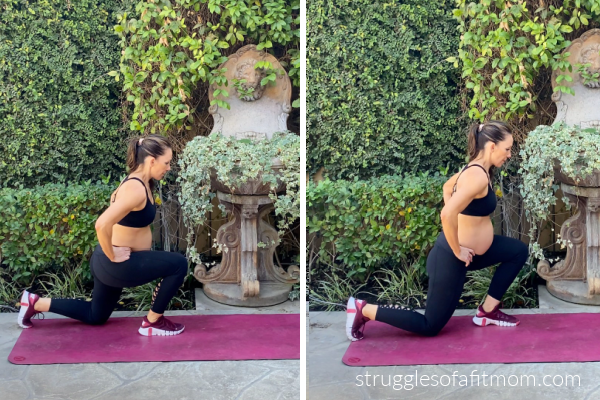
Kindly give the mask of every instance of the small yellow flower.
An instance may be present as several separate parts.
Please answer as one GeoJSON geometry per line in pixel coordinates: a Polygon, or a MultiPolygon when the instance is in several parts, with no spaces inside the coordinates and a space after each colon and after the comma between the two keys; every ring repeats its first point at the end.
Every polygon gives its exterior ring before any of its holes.
{"type": "Polygon", "coordinates": [[[155,199],[155,204],[157,205],[161,205],[162,203],[162,202],[159,196],[156,196],[155,199]]]}
{"type": "Polygon", "coordinates": [[[412,209],[410,206],[408,209],[409,214],[411,211],[412,213],[412,209]]]}
{"type": "Polygon", "coordinates": [[[464,300],[462,299],[459,300],[460,303],[464,303],[464,300]]]}
{"type": "Polygon", "coordinates": [[[61,220],[64,222],[68,222],[68,220],[66,217],[61,220]]]}
{"type": "Polygon", "coordinates": [[[54,234],[54,229],[51,229],[49,233],[50,233],[50,235],[54,234]]]}
{"type": "Polygon", "coordinates": [[[497,197],[503,197],[503,195],[502,191],[498,188],[497,188],[495,193],[497,197]]]}
{"type": "Polygon", "coordinates": [[[405,212],[404,211],[400,211],[399,214],[401,216],[405,216],[405,212]]]}
{"type": "Polygon", "coordinates": [[[76,218],[75,217],[72,213],[71,218],[72,219],[76,218]]]}
{"type": "Polygon", "coordinates": [[[124,305],[124,302],[120,301],[119,303],[120,305],[124,305]]]}
{"type": "Polygon", "coordinates": [[[386,225],[386,230],[389,230],[391,227],[391,225],[389,224],[386,225]]]}

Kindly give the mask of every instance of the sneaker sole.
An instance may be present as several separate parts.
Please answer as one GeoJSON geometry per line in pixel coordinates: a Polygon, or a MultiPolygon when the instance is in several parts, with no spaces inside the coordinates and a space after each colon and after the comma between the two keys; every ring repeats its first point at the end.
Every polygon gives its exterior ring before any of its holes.
{"type": "Polygon", "coordinates": [[[356,309],[355,300],[353,297],[349,297],[347,304],[347,309],[346,332],[347,338],[351,341],[357,341],[361,339],[354,338],[351,333],[353,324],[356,316],[356,309]]]}
{"type": "Polygon", "coordinates": [[[185,328],[185,327],[178,331],[167,331],[149,327],[147,328],[140,327],[138,331],[141,335],[146,336],[174,336],[179,334],[183,332],[185,328]]]}
{"type": "Polygon", "coordinates": [[[23,324],[23,320],[26,313],[29,307],[27,292],[25,291],[24,291],[21,298],[20,302],[21,306],[19,310],[18,319],[18,325],[22,328],[27,329],[32,327],[31,325],[29,326],[23,324]]]}
{"type": "Polygon", "coordinates": [[[503,321],[499,321],[491,319],[484,317],[480,317],[474,316],[473,319],[474,324],[475,324],[479,326],[495,325],[505,327],[513,327],[519,325],[520,321],[519,321],[515,323],[511,323],[503,321]]]}

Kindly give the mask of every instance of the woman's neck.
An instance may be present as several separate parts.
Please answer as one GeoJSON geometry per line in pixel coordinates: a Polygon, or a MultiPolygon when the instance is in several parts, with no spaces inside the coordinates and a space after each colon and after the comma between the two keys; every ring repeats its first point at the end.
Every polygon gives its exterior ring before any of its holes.
{"type": "Polygon", "coordinates": [[[489,172],[490,168],[492,167],[492,163],[488,161],[486,161],[483,157],[479,157],[468,163],[471,164],[478,164],[482,166],[485,170],[489,172]]]}
{"type": "Polygon", "coordinates": [[[149,174],[147,174],[143,171],[136,171],[129,174],[130,177],[135,177],[141,179],[144,183],[149,184],[149,180],[151,180],[148,178],[149,174]]]}

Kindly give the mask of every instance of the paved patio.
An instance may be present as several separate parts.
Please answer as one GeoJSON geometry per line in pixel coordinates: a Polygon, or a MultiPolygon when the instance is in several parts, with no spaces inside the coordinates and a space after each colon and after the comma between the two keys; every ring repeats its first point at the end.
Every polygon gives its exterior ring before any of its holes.
{"type": "MultiPolygon", "coordinates": [[[[377,367],[349,367],[342,363],[342,357],[350,343],[345,336],[345,312],[310,312],[308,323],[309,328],[307,352],[309,391],[307,398],[311,400],[415,399],[432,400],[450,399],[473,400],[487,399],[568,400],[600,400],[600,362],[580,363],[544,363],[498,364],[435,365],[377,367]],[[455,386],[418,386],[411,389],[392,386],[396,375],[414,375],[416,369],[419,375],[451,375],[456,371],[458,375],[469,375],[476,370],[476,374],[503,375],[507,378],[511,375],[534,375],[536,379],[536,386],[530,385],[500,387],[496,384],[483,386],[483,381],[478,385],[459,386],[457,379],[455,386]],[[545,375],[564,375],[580,375],[580,386],[564,383],[560,386],[544,386],[541,381],[545,375]],[[372,378],[375,374],[384,376],[376,379],[372,378]],[[365,376],[370,373],[369,382],[365,376]]],[[[600,313],[600,307],[582,306],[561,301],[551,296],[544,286],[540,286],[540,308],[529,310],[510,310],[506,313],[564,313],[583,312],[600,313]]],[[[454,315],[473,315],[474,310],[458,310],[454,315]]]]}
{"type": "MultiPolygon", "coordinates": [[[[275,399],[288,400],[300,398],[300,360],[215,361],[183,362],[107,363],[40,365],[14,365],[8,362],[7,358],[21,332],[21,328],[16,325],[16,313],[2,313],[0,317],[0,400],[50,399],[87,400],[155,399],[182,400],[211,399],[268,400],[275,399]]],[[[294,313],[299,313],[299,301],[287,302],[280,305],[255,309],[222,305],[209,299],[200,291],[197,295],[197,311],[166,312],[166,315],[294,313]]],[[[146,313],[114,312],[112,317],[142,316],[146,313]]],[[[45,318],[63,318],[51,313],[45,313],[45,318]]]]}

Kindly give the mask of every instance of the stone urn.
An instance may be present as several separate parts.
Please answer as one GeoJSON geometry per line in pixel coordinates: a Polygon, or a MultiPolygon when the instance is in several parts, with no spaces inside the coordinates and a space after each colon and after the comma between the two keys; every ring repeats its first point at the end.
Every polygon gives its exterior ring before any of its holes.
{"type": "MultiPolygon", "coordinates": [[[[199,263],[193,272],[196,279],[203,283],[203,290],[209,298],[225,304],[251,307],[275,305],[287,300],[293,284],[299,282],[299,266],[291,266],[286,270],[274,264],[273,257],[279,240],[277,231],[262,219],[274,208],[273,202],[267,194],[283,192],[286,188],[280,181],[275,189],[263,183],[260,176],[237,187],[230,187],[220,181],[214,172],[211,176],[211,190],[216,191],[219,202],[224,205],[231,220],[219,228],[216,239],[223,249],[222,262],[210,269],[199,263]]],[[[213,105],[209,110],[214,119],[213,131],[240,139],[261,140],[270,139],[275,132],[287,130],[287,120],[291,107],[291,82],[284,70],[274,57],[264,52],[258,52],[253,44],[242,48],[218,68],[227,68],[226,77],[229,82],[228,87],[210,86],[209,99],[213,101],[215,89],[229,90],[230,96],[222,99],[230,104],[230,110],[213,105]],[[274,68],[284,72],[279,74],[274,85],[264,87],[259,85],[264,73],[253,66],[260,61],[269,61],[274,68]],[[235,79],[243,81],[244,93],[238,93],[231,82],[235,79]]],[[[272,169],[276,172],[283,167],[280,160],[273,158],[272,169]]]]}
{"type": "Polygon", "coordinates": [[[561,237],[571,242],[572,246],[567,248],[567,254],[564,260],[551,267],[547,260],[539,261],[538,266],[538,274],[547,281],[547,287],[550,293],[556,297],[568,301],[583,304],[600,305],[600,254],[599,250],[600,224],[600,215],[599,211],[600,201],[600,171],[596,171],[592,174],[581,178],[578,183],[567,177],[561,172],[555,171],[556,180],[560,182],[562,191],[576,211],[563,225],[561,229],[561,237]]]}
{"type": "Polygon", "coordinates": [[[554,175],[557,182],[563,183],[567,185],[573,186],[584,187],[600,187],[600,170],[594,170],[592,174],[586,175],[584,177],[581,173],[577,175],[579,179],[577,181],[567,176],[563,173],[561,168],[560,161],[556,159],[554,167],[554,175]]]}
{"type": "MultiPolygon", "coordinates": [[[[216,175],[215,171],[212,171],[210,176],[211,182],[211,189],[215,191],[238,195],[267,195],[272,192],[279,193],[285,191],[285,185],[279,181],[277,187],[273,188],[268,184],[263,184],[261,174],[255,179],[251,179],[242,185],[241,186],[233,187],[227,185],[219,180],[216,175]]],[[[279,159],[272,159],[272,172],[275,174],[284,167],[279,159]]]]}
{"type": "MultiPolygon", "coordinates": [[[[596,171],[576,181],[563,174],[558,159],[554,165],[555,178],[572,206],[576,209],[576,213],[565,222],[561,229],[561,238],[571,242],[564,260],[551,267],[547,260],[543,260],[538,263],[538,274],[547,281],[548,291],[557,298],[579,304],[600,305],[600,171],[596,171]]],[[[561,84],[571,86],[575,92],[575,96],[558,91],[553,94],[552,98],[556,103],[558,113],[554,122],[563,122],[571,126],[578,126],[582,128],[600,127],[600,82],[587,82],[577,71],[576,64],[589,64],[588,73],[600,72],[600,29],[594,29],[586,32],[572,43],[564,52],[570,52],[568,59],[574,68],[571,73],[557,71],[553,72],[552,83],[553,88],[557,86],[556,78],[559,74],[570,74],[573,79],[570,83],[565,80],[561,84]]]]}

